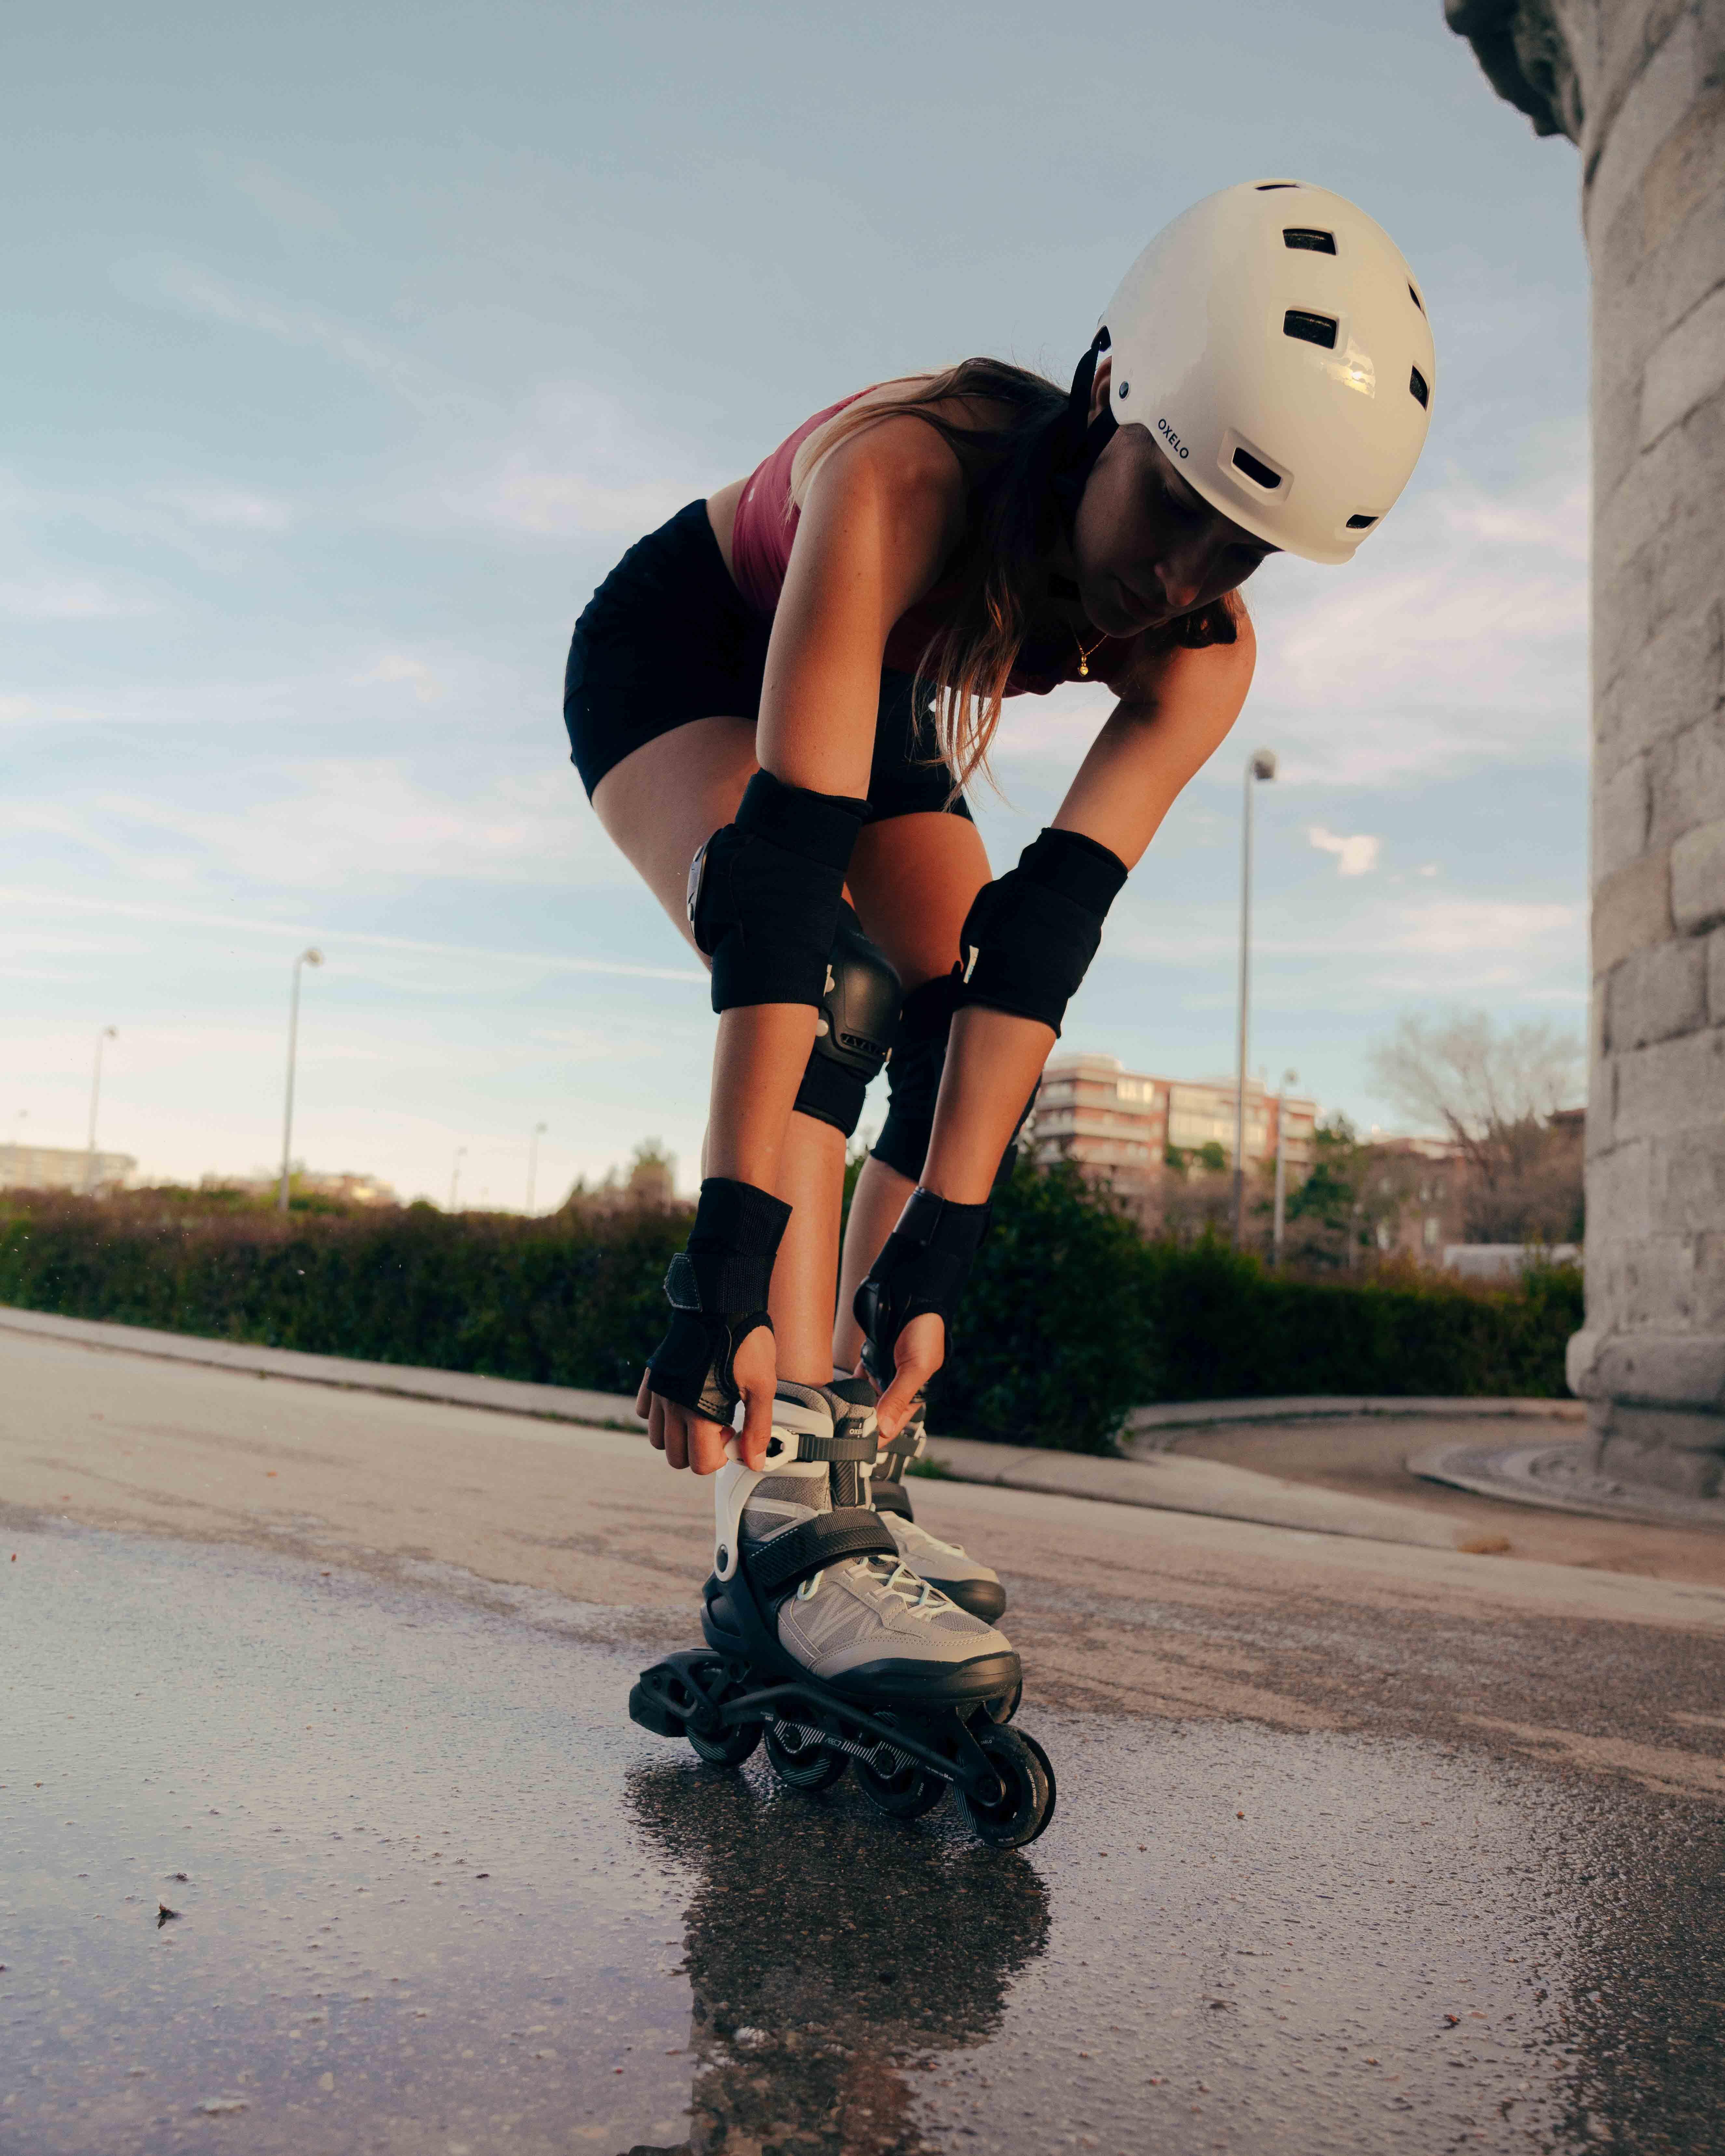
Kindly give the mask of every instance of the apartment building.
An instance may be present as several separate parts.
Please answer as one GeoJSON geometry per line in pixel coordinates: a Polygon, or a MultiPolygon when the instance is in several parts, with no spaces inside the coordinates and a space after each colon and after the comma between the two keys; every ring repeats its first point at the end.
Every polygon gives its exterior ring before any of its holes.
{"type": "MultiPolygon", "coordinates": [[[[1159,1219],[1173,1152],[1200,1164],[1207,1156],[1212,1164],[1231,1168],[1235,1139],[1236,1089],[1232,1081],[1181,1081],[1127,1072],[1117,1057],[1097,1055],[1068,1055],[1052,1057],[1046,1069],[1028,1138],[1033,1158],[1045,1163],[1071,1159],[1089,1176],[1106,1180],[1129,1209],[1149,1222],[1159,1219]]],[[[1273,1094],[1255,1079],[1247,1082],[1245,1102],[1245,1158],[1248,1171],[1275,1157],[1279,1131],[1283,1134],[1289,1188],[1298,1187],[1313,1168],[1317,1103],[1311,1099],[1273,1094]]]]}
{"type": "Polygon", "coordinates": [[[11,1189],[103,1194],[122,1188],[138,1167],[136,1158],[116,1152],[15,1144],[0,1146],[0,1189],[11,1189]]]}

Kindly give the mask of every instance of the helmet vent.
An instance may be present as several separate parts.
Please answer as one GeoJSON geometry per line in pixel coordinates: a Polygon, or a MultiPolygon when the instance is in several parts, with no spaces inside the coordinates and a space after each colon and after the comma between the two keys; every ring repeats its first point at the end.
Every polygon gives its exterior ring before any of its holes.
{"type": "Polygon", "coordinates": [[[1258,182],[1255,191],[1265,192],[1287,189],[1296,189],[1301,183],[1289,182],[1258,182]]]}
{"type": "Polygon", "coordinates": [[[1277,489],[1281,483],[1281,477],[1243,447],[1236,447],[1233,454],[1233,465],[1258,485],[1267,490],[1277,489]]]}
{"type": "Polygon", "coordinates": [[[1316,228],[1291,228],[1283,229],[1284,245],[1287,249],[1309,251],[1334,256],[1337,251],[1333,233],[1316,228]]]}
{"type": "Polygon", "coordinates": [[[1375,515],[1356,514],[1347,520],[1347,529],[1351,530],[1365,530],[1374,525],[1378,520],[1375,515]]]}
{"type": "Polygon", "coordinates": [[[1411,393],[1422,408],[1429,408],[1430,391],[1426,379],[1416,366],[1411,368],[1409,386],[1411,393]]]}
{"type": "Polygon", "coordinates": [[[1286,311],[1283,327],[1285,336],[1332,350],[1336,345],[1338,326],[1336,319],[1296,308],[1286,311]]]}
{"type": "Polygon", "coordinates": [[[1411,298],[1423,315],[1425,311],[1423,303],[1416,289],[1409,282],[1408,289],[1411,298]]]}

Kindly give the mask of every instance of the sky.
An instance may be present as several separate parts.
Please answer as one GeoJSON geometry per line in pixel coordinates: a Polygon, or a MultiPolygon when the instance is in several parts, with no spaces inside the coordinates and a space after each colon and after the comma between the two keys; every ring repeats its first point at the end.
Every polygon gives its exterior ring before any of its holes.
{"type": "MultiPolygon", "coordinates": [[[[988,352],[1069,377],[1119,275],[1159,226],[1204,192],[1247,177],[1304,177],[1355,198],[1390,230],[1421,278],[1438,347],[1430,441],[1401,504],[1345,568],[1274,560],[1252,583],[1260,666],[1236,731],[1182,798],[1118,904],[1060,1044],[1166,1076],[1214,1076],[1232,1066],[1242,769],[1260,745],[1281,762],[1257,793],[1251,1065],[1370,1126],[1393,1119],[1370,1087],[1369,1050],[1403,1013],[1469,1008],[1583,1027],[1586,988],[1586,285],[1574,154],[1496,100],[1435,0],[1209,0],[1209,4],[783,7],[470,3],[66,5],[14,18],[0,101],[0,175],[12,212],[0,244],[0,1141],[82,1145],[96,1034],[108,1024],[99,1139],[154,1179],[250,1172],[279,1158],[290,973],[301,949],[326,955],[304,978],[294,1150],[313,1170],[370,1172],[414,1194],[520,1207],[536,1123],[542,1206],[656,1137],[694,1184],[714,1024],[693,958],[597,825],[567,759],[560,685],[572,619],[624,547],[684,503],[747,471],[809,412],[873,380],[988,352]]],[[[1009,705],[995,776],[972,800],[998,871],[1050,815],[1107,702],[1081,687],[1009,705]]]]}

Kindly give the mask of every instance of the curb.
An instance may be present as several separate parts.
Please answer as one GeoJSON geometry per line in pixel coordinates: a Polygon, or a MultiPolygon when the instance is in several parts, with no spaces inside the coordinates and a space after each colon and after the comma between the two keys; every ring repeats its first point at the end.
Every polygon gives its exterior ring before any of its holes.
{"type": "Polygon", "coordinates": [[[1451,1398],[1415,1396],[1294,1396],[1158,1404],[1132,1410],[1127,1419],[1127,1443],[1137,1456],[1158,1450],[1186,1430],[1227,1424],[1370,1417],[1459,1419],[1524,1419],[1585,1424],[1586,1404],[1579,1399],[1473,1396],[1451,1398]]]}

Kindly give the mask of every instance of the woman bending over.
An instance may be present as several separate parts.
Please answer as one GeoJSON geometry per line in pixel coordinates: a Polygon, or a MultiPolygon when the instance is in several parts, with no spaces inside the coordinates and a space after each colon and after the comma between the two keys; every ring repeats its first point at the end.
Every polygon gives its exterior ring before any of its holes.
{"type": "Polygon", "coordinates": [[[741,1450],[722,1485],[715,1610],[725,1567],[750,1566],[792,1660],[826,1680],[982,1694],[1007,1666],[995,1574],[911,1522],[900,1479],[999,1178],[1114,899],[1179,793],[1233,726],[1252,680],[1255,641],[1240,588],[1277,551],[1342,564],[1394,505],[1424,444],[1434,375],[1432,341],[1415,280],[1386,234],[1354,206],[1322,189],[1275,180],[1225,189],[1177,218],[1129,270],[1068,391],[988,359],[874,388],[812,417],[757,468],[634,546],[595,594],[574,632],[565,704],[574,758],[603,826],[710,966],[718,1029],[701,1189],[692,1234],[666,1279],[670,1325],[643,1379],[639,1409],[671,1466],[710,1474],[741,1450]],[[985,758],[1005,698],[1094,678],[1116,696],[1049,827],[996,879],[961,791],[985,758]],[[839,1228],[846,1142],[890,1050],[890,1109],[857,1186],[840,1260],[839,1228]]]}

